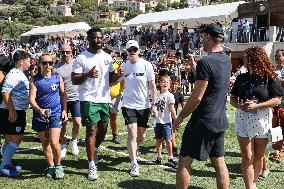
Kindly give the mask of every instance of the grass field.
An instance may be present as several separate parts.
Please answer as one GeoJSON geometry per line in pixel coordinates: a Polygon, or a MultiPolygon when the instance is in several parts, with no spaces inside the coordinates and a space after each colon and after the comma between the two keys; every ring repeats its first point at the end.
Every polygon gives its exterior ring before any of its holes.
{"type": "MultiPolygon", "coordinates": [[[[31,112],[29,109],[28,114],[28,127],[26,130],[24,141],[21,145],[20,151],[14,157],[14,164],[23,166],[22,177],[19,179],[13,179],[0,177],[0,189],[23,188],[31,189],[38,188],[44,189],[49,188],[53,189],[62,188],[75,189],[82,188],[92,188],[109,189],[114,188],[137,189],[171,189],[175,188],[175,172],[164,167],[155,165],[151,162],[156,158],[154,142],[154,134],[152,129],[148,130],[146,140],[140,148],[139,158],[144,161],[139,161],[140,167],[140,177],[136,178],[129,177],[130,161],[127,156],[126,139],[126,130],[121,114],[120,119],[121,144],[117,145],[111,142],[111,132],[109,128],[107,137],[99,151],[99,166],[98,164],[99,178],[97,181],[87,181],[87,158],[84,145],[80,143],[80,153],[77,157],[69,154],[63,159],[62,164],[67,167],[65,169],[66,176],[61,180],[53,180],[44,177],[43,172],[46,167],[46,163],[39,143],[33,142],[34,133],[31,129],[31,112]]],[[[243,182],[240,167],[241,162],[238,144],[233,131],[234,111],[229,105],[227,114],[230,122],[229,128],[225,139],[226,161],[230,174],[230,188],[238,189],[245,188],[243,182]]],[[[195,189],[212,189],[216,188],[214,170],[209,161],[205,162],[194,161],[193,166],[193,175],[190,188],[195,189]]],[[[284,180],[284,174],[283,165],[269,162],[270,171],[273,173],[268,179],[259,181],[257,184],[259,189],[274,188],[283,188],[284,180]]],[[[180,144],[180,140],[185,123],[177,135],[178,146],[180,144]]],[[[86,128],[82,128],[80,134],[80,138],[84,138],[86,128]]],[[[164,150],[164,160],[166,161],[167,157],[166,150],[164,150]]],[[[70,132],[71,123],[68,124],[70,132]]]]}

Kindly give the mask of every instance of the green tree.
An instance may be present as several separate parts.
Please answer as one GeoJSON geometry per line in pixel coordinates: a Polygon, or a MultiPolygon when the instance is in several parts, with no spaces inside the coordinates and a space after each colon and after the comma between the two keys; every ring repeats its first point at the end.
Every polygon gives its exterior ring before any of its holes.
{"type": "Polygon", "coordinates": [[[107,5],[106,4],[102,4],[98,6],[98,11],[103,12],[108,12],[109,10],[107,5]]]}
{"type": "Polygon", "coordinates": [[[125,17],[125,21],[127,21],[133,18],[134,18],[139,15],[143,13],[139,10],[134,10],[129,12],[128,12],[125,17]]]}
{"type": "Polygon", "coordinates": [[[2,0],[2,3],[9,4],[11,5],[20,3],[22,0],[2,0]]]}
{"type": "Polygon", "coordinates": [[[95,10],[95,1],[93,0],[78,0],[78,3],[81,4],[82,8],[88,10],[95,10]]]}
{"type": "Polygon", "coordinates": [[[48,6],[53,3],[53,0],[38,0],[39,4],[40,4],[45,7],[49,7],[48,6]]]}
{"type": "Polygon", "coordinates": [[[155,12],[159,12],[167,10],[166,6],[164,6],[160,1],[155,8],[154,10],[155,12]]]}
{"type": "Polygon", "coordinates": [[[146,13],[150,12],[151,9],[152,11],[152,7],[147,4],[145,6],[145,11],[146,13]]]}
{"type": "Polygon", "coordinates": [[[65,5],[65,2],[62,0],[58,0],[57,3],[57,5],[65,5]]]}
{"type": "Polygon", "coordinates": [[[70,6],[72,13],[72,14],[76,14],[82,12],[83,10],[82,6],[80,5],[82,4],[76,3],[75,3],[70,6]]]}

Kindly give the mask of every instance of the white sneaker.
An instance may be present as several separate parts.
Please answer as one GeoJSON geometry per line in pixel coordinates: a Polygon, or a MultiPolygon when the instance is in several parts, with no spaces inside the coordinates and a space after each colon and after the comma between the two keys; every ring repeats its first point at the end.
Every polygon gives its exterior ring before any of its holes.
{"type": "Polygon", "coordinates": [[[139,165],[137,164],[132,164],[131,167],[130,176],[133,177],[138,177],[139,175],[139,165]]]}
{"type": "Polygon", "coordinates": [[[68,148],[64,147],[62,148],[61,149],[61,158],[65,158],[66,157],[67,149],[68,148]]]}
{"type": "Polygon", "coordinates": [[[78,155],[79,153],[79,149],[77,145],[77,140],[73,141],[70,141],[71,147],[71,153],[74,155],[78,155]]]}
{"type": "Polygon", "coordinates": [[[88,171],[88,180],[94,180],[98,179],[97,167],[95,166],[91,166],[88,171]]]}

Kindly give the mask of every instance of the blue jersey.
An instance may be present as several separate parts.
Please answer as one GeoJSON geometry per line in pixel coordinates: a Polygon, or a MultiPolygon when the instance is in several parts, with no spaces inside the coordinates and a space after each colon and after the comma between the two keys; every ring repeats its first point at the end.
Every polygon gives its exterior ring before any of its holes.
{"type": "MultiPolygon", "coordinates": [[[[57,74],[53,74],[52,76],[48,78],[44,78],[42,75],[38,75],[34,77],[34,83],[37,89],[36,94],[36,99],[35,99],[39,107],[43,109],[51,109],[51,117],[60,117],[62,112],[61,100],[59,87],[60,85],[60,76],[57,74]]],[[[33,114],[33,116],[39,118],[40,114],[36,111],[34,109],[33,114]]]]}

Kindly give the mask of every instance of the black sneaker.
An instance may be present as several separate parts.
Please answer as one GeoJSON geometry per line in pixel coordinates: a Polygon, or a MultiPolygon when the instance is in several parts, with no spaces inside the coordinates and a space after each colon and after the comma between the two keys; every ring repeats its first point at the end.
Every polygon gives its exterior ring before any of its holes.
{"type": "Polygon", "coordinates": [[[157,165],[161,165],[162,163],[162,158],[161,157],[157,157],[157,160],[156,158],[155,162],[157,165]]]}
{"type": "Polygon", "coordinates": [[[120,144],[120,140],[118,135],[113,135],[112,142],[116,144],[120,144]]]}
{"type": "Polygon", "coordinates": [[[174,157],[178,157],[179,153],[179,151],[177,147],[173,147],[173,153],[174,157]]]}
{"type": "Polygon", "coordinates": [[[178,164],[176,160],[172,159],[168,159],[168,162],[171,166],[176,167],[178,164]]]}

